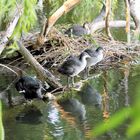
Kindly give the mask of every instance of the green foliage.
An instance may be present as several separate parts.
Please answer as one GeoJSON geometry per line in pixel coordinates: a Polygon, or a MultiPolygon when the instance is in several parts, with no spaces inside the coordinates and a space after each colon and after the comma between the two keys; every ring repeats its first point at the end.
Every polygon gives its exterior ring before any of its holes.
{"type": "Polygon", "coordinates": [[[73,22],[78,20],[78,23],[82,22],[82,23],[86,21],[92,21],[94,17],[98,15],[99,12],[102,7],[102,5],[100,1],[92,0],[82,0],[80,4],[74,8],[72,15],[73,15],[72,18],[73,22]],[[92,11],[92,15],[91,13],[92,11]]]}
{"type": "Polygon", "coordinates": [[[47,8],[47,12],[48,16],[50,16],[63,4],[64,0],[48,0],[50,1],[46,1],[49,2],[46,4],[50,6],[48,6],[49,10],[47,8]]]}
{"type": "Polygon", "coordinates": [[[126,108],[122,109],[122,110],[118,112],[114,115],[108,120],[107,120],[103,123],[101,123],[101,124],[97,126],[98,127],[94,129],[92,133],[94,137],[95,136],[98,136],[104,133],[113,129],[114,128],[115,128],[121,124],[130,116],[131,110],[130,108],[126,108]]]}
{"type": "MultiPolygon", "coordinates": [[[[59,21],[57,22],[64,23],[79,23],[83,24],[85,21],[89,21],[89,22],[93,20],[93,18],[97,16],[100,11],[101,7],[102,9],[102,5],[101,1],[103,0],[95,1],[97,0],[82,0],[79,4],[74,7],[73,10],[72,10],[59,19],[59,21]]],[[[49,3],[47,0],[47,5],[49,5],[47,9],[46,8],[47,12],[47,15],[48,17],[52,15],[64,2],[64,0],[49,0],[49,3]],[[49,11],[48,9],[49,7],[49,11]]]]}
{"type": "Polygon", "coordinates": [[[4,30],[6,26],[6,23],[11,20],[8,20],[12,17],[14,9],[15,9],[16,5],[16,0],[9,0],[11,1],[7,0],[0,0],[0,30],[4,30]]]}
{"type": "Polygon", "coordinates": [[[2,55],[3,58],[9,58],[17,55],[16,52],[19,48],[18,47],[15,41],[13,42],[15,43],[13,43],[8,47],[5,49],[2,55]]]}
{"type": "Polygon", "coordinates": [[[0,99],[0,140],[4,140],[4,130],[2,120],[2,104],[0,99]]]}
{"type": "Polygon", "coordinates": [[[139,126],[140,122],[140,87],[137,87],[136,90],[137,95],[136,98],[135,104],[133,106],[132,110],[131,119],[132,121],[130,125],[131,127],[128,128],[127,132],[127,136],[131,137],[137,135],[139,132],[140,134],[140,124],[139,126]]]}
{"type": "MultiPolygon", "coordinates": [[[[22,5],[23,11],[23,13],[20,18],[11,38],[12,39],[14,40],[20,37],[21,35],[21,33],[26,33],[33,28],[36,23],[37,19],[35,8],[36,8],[37,0],[23,0],[21,3],[21,0],[5,0],[1,0],[0,3],[0,30],[5,30],[6,27],[9,22],[10,22],[13,17],[15,11],[18,7],[16,6],[21,5],[22,5]]],[[[7,56],[11,56],[11,54],[17,50],[15,43],[8,47],[8,48],[4,57],[7,56]]],[[[20,7],[19,10],[21,10],[20,7]]]]}
{"type": "Polygon", "coordinates": [[[14,12],[17,7],[18,4],[22,4],[23,7],[24,11],[21,17],[20,18],[18,23],[15,29],[13,37],[14,36],[16,35],[19,36],[23,30],[25,32],[29,31],[29,29],[35,25],[37,19],[35,9],[36,4],[37,0],[23,0],[23,2],[21,3],[20,1],[12,0],[8,1],[10,0],[1,0],[0,3],[0,23],[1,27],[0,29],[3,30],[4,30],[3,26],[4,28],[13,16],[14,12]]]}
{"type": "Polygon", "coordinates": [[[21,16],[17,25],[14,31],[13,36],[14,37],[18,37],[20,36],[22,32],[27,32],[35,25],[37,18],[35,10],[36,0],[29,0],[31,1],[27,0],[24,0],[22,6],[23,4],[24,10],[22,16],[21,16]]]}

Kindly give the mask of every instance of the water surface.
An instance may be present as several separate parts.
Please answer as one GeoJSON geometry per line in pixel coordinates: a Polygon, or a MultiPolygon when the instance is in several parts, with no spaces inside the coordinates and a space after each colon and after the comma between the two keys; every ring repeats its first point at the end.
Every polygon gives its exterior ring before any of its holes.
{"type": "MultiPolygon", "coordinates": [[[[98,123],[112,115],[118,110],[124,107],[130,106],[133,104],[136,93],[136,87],[140,86],[140,76],[139,72],[140,70],[140,66],[132,66],[134,67],[126,66],[128,67],[113,68],[109,70],[105,71],[98,71],[99,76],[95,78],[92,78],[84,83],[81,91],[76,91],[73,97],[73,92],[69,97],[58,103],[52,101],[45,103],[39,100],[34,101],[32,105],[23,105],[23,104],[13,107],[9,107],[5,102],[9,100],[3,100],[3,120],[5,132],[6,140],[49,140],[73,140],[71,139],[80,140],[89,140],[93,138],[89,134],[92,129],[95,128],[98,123]]],[[[129,125],[124,123],[119,128],[97,138],[95,139],[100,140],[111,139],[113,140],[122,139],[126,140],[125,131],[129,125]]],[[[5,88],[10,82],[13,78],[12,75],[0,75],[1,80],[0,87],[1,90],[5,88]]],[[[8,90],[8,94],[10,94],[14,97],[19,95],[14,87],[8,90]]],[[[91,70],[91,76],[96,75],[91,70]]],[[[7,91],[5,94],[7,95],[7,91]]]]}

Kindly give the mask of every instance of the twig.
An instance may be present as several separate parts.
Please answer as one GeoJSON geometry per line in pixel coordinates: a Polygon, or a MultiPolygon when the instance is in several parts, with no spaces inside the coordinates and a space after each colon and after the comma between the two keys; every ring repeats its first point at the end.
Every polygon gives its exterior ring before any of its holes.
{"type": "Polygon", "coordinates": [[[26,61],[30,63],[30,64],[34,69],[41,80],[46,80],[48,83],[49,84],[53,87],[55,88],[62,87],[62,86],[56,79],[52,73],[46,69],[43,68],[39,63],[32,55],[23,45],[20,41],[17,41],[18,47],[19,45],[20,52],[24,57],[26,61]]]}
{"type": "Polygon", "coordinates": [[[0,66],[4,67],[16,74],[17,77],[19,75],[13,70],[7,66],[2,64],[0,64],[0,66]]]}

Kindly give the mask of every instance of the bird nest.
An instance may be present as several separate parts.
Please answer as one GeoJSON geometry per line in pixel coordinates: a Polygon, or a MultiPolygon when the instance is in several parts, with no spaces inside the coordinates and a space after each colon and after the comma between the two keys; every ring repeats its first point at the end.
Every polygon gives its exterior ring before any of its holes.
{"type": "MultiPolygon", "coordinates": [[[[101,33],[95,34],[93,36],[89,35],[81,37],[69,37],[66,35],[62,33],[55,28],[53,28],[51,32],[50,32],[44,45],[40,46],[38,46],[40,47],[35,49],[32,47],[36,40],[38,35],[38,33],[34,34],[31,34],[24,38],[23,42],[25,46],[29,49],[32,54],[37,60],[40,64],[46,67],[50,67],[58,65],[60,63],[70,55],[73,54],[73,55],[77,55],[87,48],[101,46],[105,49],[104,54],[106,62],[111,61],[111,62],[123,60],[127,60],[128,61],[133,60],[134,55],[136,57],[140,55],[140,44],[132,43],[128,45],[126,42],[116,41],[110,41],[106,36],[101,33]]],[[[9,64],[12,64],[16,62],[16,66],[18,64],[23,64],[24,60],[20,57],[17,58],[9,64]],[[20,60],[18,59],[22,59],[22,61],[20,60]]]]}

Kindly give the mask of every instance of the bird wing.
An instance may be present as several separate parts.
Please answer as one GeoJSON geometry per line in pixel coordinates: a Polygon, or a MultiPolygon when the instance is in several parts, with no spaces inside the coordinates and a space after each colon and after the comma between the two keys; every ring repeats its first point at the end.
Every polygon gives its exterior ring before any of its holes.
{"type": "Polygon", "coordinates": [[[69,59],[64,62],[58,70],[60,73],[68,75],[72,75],[75,71],[75,67],[80,66],[80,63],[77,57],[74,57],[74,59],[72,58],[69,59]]]}
{"type": "Polygon", "coordinates": [[[29,89],[36,89],[40,88],[40,85],[38,80],[32,77],[23,77],[23,85],[25,88],[26,90],[26,88],[29,89]]]}

